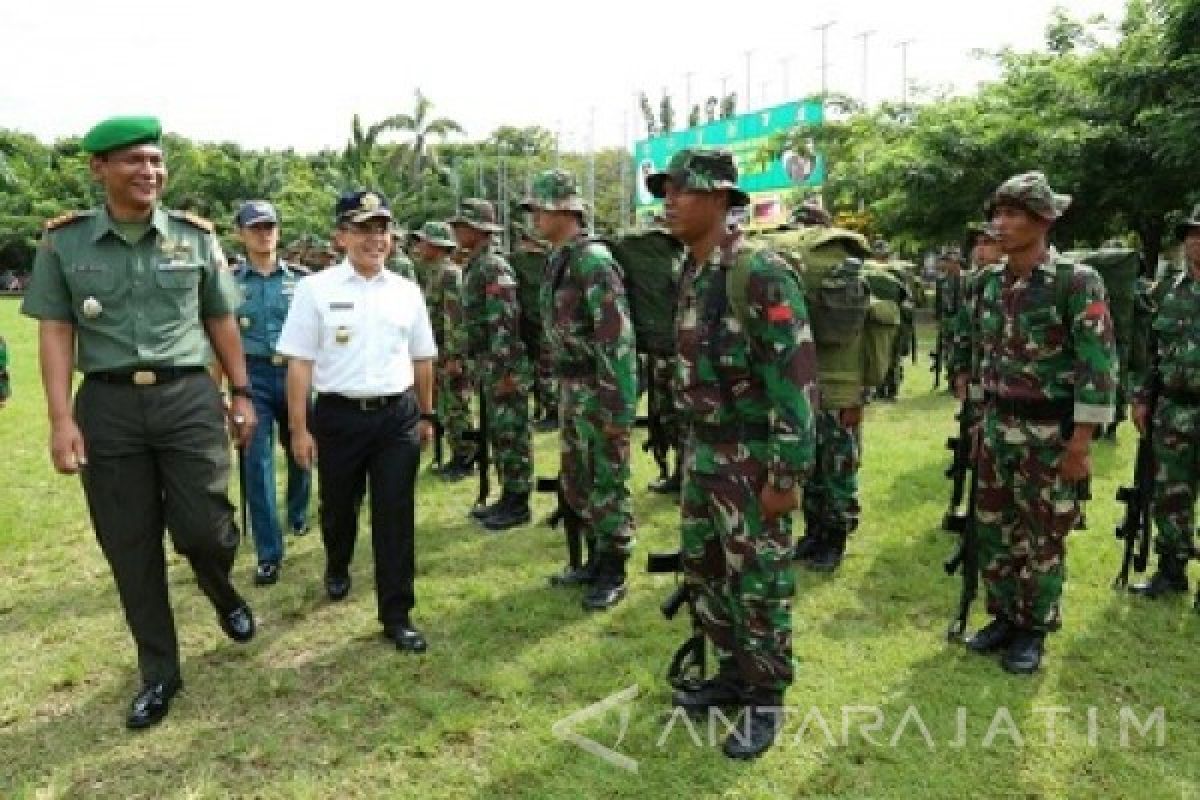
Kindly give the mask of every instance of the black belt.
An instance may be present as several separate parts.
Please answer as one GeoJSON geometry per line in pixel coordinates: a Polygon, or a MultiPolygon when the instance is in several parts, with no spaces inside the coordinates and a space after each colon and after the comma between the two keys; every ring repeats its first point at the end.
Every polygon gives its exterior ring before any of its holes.
{"type": "Polygon", "coordinates": [[[767,438],[769,431],[769,424],[765,421],[755,421],[753,422],[729,423],[725,424],[691,423],[691,430],[696,439],[703,443],[713,445],[740,443],[747,440],[759,440],[767,438]]]}
{"type": "Polygon", "coordinates": [[[207,368],[201,366],[192,366],[188,367],[147,367],[136,369],[97,371],[86,374],[86,378],[114,384],[130,384],[140,386],[149,386],[167,383],[178,379],[186,375],[202,372],[207,368]]]}
{"type": "Polygon", "coordinates": [[[1074,401],[1070,400],[1026,399],[998,397],[994,395],[988,395],[988,401],[997,412],[1031,421],[1057,422],[1072,419],[1074,410],[1074,401]]]}
{"type": "Polygon", "coordinates": [[[273,354],[268,356],[252,355],[246,355],[245,357],[248,362],[252,361],[268,363],[274,366],[285,366],[289,358],[281,354],[273,354]]]}
{"type": "Polygon", "coordinates": [[[1200,404],[1200,392],[1181,389],[1164,388],[1161,391],[1162,396],[1177,404],[1182,405],[1196,406],[1200,404]]]}
{"type": "Polygon", "coordinates": [[[596,368],[594,364],[589,362],[571,362],[569,363],[559,363],[555,365],[555,375],[560,378],[575,379],[594,377],[596,374],[596,368]]]}
{"type": "Polygon", "coordinates": [[[318,402],[327,403],[354,409],[364,412],[371,412],[380,410],[396,404],[409,395],[410,391],[405,393],[368,397],[349,397],[334,393],[320,393],[317,398],[318,402]]]}

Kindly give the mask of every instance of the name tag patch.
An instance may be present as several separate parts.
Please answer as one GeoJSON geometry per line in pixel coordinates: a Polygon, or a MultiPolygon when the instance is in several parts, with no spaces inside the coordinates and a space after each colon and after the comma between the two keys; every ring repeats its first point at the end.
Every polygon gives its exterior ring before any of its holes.
{"type": "Polygon", "coordinates": [[[331,311],[342,311],[353,310],[354,306],[354,302],[332,302],[328,304],[331,311]]]}

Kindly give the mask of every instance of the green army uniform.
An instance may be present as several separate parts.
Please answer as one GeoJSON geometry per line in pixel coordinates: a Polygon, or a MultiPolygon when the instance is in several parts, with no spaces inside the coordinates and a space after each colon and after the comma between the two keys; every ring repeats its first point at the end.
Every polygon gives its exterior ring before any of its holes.
{"type": "Polygon", "coordinates": [[[6,403],[11,396],[11,383],[8,368],[8,353],[7,344],[4,338],[0,336],[0,405],[6,403]]]}
{"type": "Polygon", "coordinates": [[[89,457],[80,474],[97,539],[112,569],[127,620],[137,646],[139,667],[144,684],[179,685],[180,668],[177,637],[168,596],[163,531],[169,530],[175,549],[191,563],[197,582],[227,624],[229,613],[247,608],[228,580],[239,538],[227,492],[230,458],[221,394],[205,367],[212,358],[203,322],[234,313],[239,297],[210,224],[190,214],[156,208],[146,224],[118,224],[104,208],[67,214],[48,223],[36,256],[32,279],[21,312],[42,321],[60,321],[73,326],[76,345],[75,366],[85,377],[75,397],[74,413],[89,457]]]}
{"type": "Polygon", "coordinates": [[[405,240],[405,232],[398,231],[394,236],[393,251],[386,262],[386,266],[390,271],[415,282],[423,286],[419,280],[416,268],[413,261],[404,251],[401,245],[405,240]]]}
{"type": "MultiPolygon", "coordinates": [[[[944,252],[938,260],[947,267],[939,271],[935,282],[934,315],[937,328],[937,338],[935,346],[939,351],[936,355],[942,371],[949,376],[948,356],[956,330],[957,322],[963,302],[965,276],[962,270],[962,262],[957,252],[944,252]],[[953,270],[949,264],[959,264],[959,269],[953,270]]],[[[952,385],[948,385],[947,389],[952,389],[952,385]]]]}
{"type": "MultiPolygon", "coordinates": [[[[475,511],[474,515],[488,530],[502,530],[528,521],[531,516],[529,505],[533,468],[529,397],[532,381],[532,370],[520,332],[520,310],[515,273],[509,263],[487,243],[470,255],[464,275],[464,301],[469,353],[486,410],[486,423],[492,454],[503,491],[498,503],[475,511]]],[[[466,225],[488,233],[499,233],[494,210],[488,201],[469,198],[464,200],[458,215],[450,221],[451,225],[466,225]]]]}
{"type": "MultiPolygon", "coordinates": [[[[560,479],[563,497],[595,554],[590,577],[593,586],[582,602],[587,610],[603,610],[617,603],[625,593],[625,564],[634,546],[634,526],[628,482],[630,475],[630,435],[637,403],[637,363],[634,334],[621,269],[606,246],[581,234],[551,251],[548,260],[547,280],[542,283],[540,301],[545,340],[560,390],[561,458],[560,479]]],[[[562,170],[539,173],[532,184],[532,196],[521,203],[524,211],[577,213],[582,229],[585,211],[574,178],[562,170]]]]}
{"type": "MultiPolygon", "coordinates": [[[[802,486],[814,464],[813,410],[817,402],[816,355],[802,290],[796,275],[779,255],[734,244],[729,250],[718,248],[701,264],[689,252],[684,264],[676,320],[676,391],[690,436],[686,449],[682,497],[682,555],[684,579],[696,594],[695,607],[706,637],[717,653],[718,676],[695,692],[677,692],[676,705],[704,707],[726,703],[744,706],[743,723],[759,732],[758,745],[749,751],[731,739],[725,743],[725,754],[741,758],[756,756],[773,742],[779,724],[764,717],[761,706],[778,706],[793,679],[791,605],[794,588],[790,514],[767,520],[761,509],[761,491],[768,482],[779,492],[802,486]],[[730,268],[744,276],[745,319],[738,319],[730,291],[730,268]]],[[[664,197],[666,180],[682,191],[728,191],[733,206],[746,204],[749,198],[739,189],[732,154],[726,151],[684,150],[674,155],[666,172],[652,174],[646,183],[656,197],[664,197]]]]}
{"type": "MultiPolygon", "coordinates": [[[[1132,592],[1152,598],[1168,593],[1185,592],[1189,589],[1186,569],[1194,551],[1195,507],[1200,478],[1200,321],[1196,318],[1200,302],[1200,263],[1186,265],[1183,272],[1166,275],[1145,292],[1153,310],[1147,362],[1137,381],[1133,401],[1149,408],[1153,403],[1153,434],[1151,443],[1155,468],[1152,506],[1159,566],[1149,582],[1129,587],[1132,592]]],[[[1200,228],[1200,206],[1195,207],[1192,217],[1179,225],[1175,233],[1181,241],[1200,228]]],[[[1200,597],[1194,606],[1200,611],[1200,597]]]]}
{"type": "MultiPolygon", "coordinates": [[[[1052,250],[1027,278],[1019,278],[1008,263],[984,271],[979,278],[976,329],[980,344],[980,373],[985,403],[978,468],[977,525],[981,571],[987,594],[987,610],[995,619],[967,643],[980,653],[1008,646],[1003,665],[1009,672],[1028,673],[1039,668],[1045,635],[1061,625],[1060,601],[1064,578],[1065,540],[1079,513],[1078,483],[1065,480],[1058,470],[1074,424],[1105,425],[1112,423],[1117,374],[1115,342],[1102,279],[1092,268],[1067,262],[1052,250]],[[1063,293],[1058,284],[1064,277],[1068,282],[1063,293]]],[[[1053,193],[1042,173],[1025,173],[1000,185],[989,204],[989,209],[1007,205],[1052,221],[1059,217],[1071,198],[1053,193]]]]}
{"type": "Polygon", "coordinates": [[[889,262],[879,261],[867,261],[864,265],[864,272],[874,295],[893,302],[901,309],[901,328],[893,346],[888,373],[883,383],[877,387],[867,387],[874,390],[877,399],[892,401],[897,399],[903,376],[903,362],[909,351],[911,337],[912,315],[912,294],[904,275],[898,274],[896,269],[889,262]]]}
{"type": "Polygon", "coordinates": [[[475,445],[467,439],[472,426],[470,399],[472,380],[467,358],[467,329],[464,317],[463,296],[463,270],[448,257],[455,246],[452,232],[445,222],[430,221],[413,233],[414,237],[446,249],[446,255],[433,261],[417,263],[417,271],[422,280],[422,287],[438,350],[438,357],[435,369],[436,407],[438,418],[446,436],[452,458],[441,472],[442,478],[458,480],[468,474],[475,457],[475,445]]]}
{"type": "Polygon", "coordinates": [[[514,247],[508,258],[517,275],[522,315],[522,334],[533,365],[534,428],[544,432],[558,429],[559,387],[554,371],[553,358],[545,338],[545,320],[540,315],[540,291],[547,278],[548,261],[547,256],[548,244],[520,224],[513,224],[514,247]],[[523,284],[528,280],[531,284],[527,289],[523,284]],[[527,308],[526,299],[531,301],[527,308]]]}

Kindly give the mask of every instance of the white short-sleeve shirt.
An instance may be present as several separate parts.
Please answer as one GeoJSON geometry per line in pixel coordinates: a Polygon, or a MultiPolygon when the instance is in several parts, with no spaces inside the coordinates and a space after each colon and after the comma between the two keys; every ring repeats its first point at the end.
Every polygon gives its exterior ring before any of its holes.
{"type": "Polygon", "coordinates": [[[402,393],[413,385],[413,361],[436,358],[437,350],[423,296],[417,284],[384,268],[367,280],[346,261],[299,281],[276,348],[282,355],[314,362],[313,382],[315,390],[353,397],[371,397],[402,393]]]}

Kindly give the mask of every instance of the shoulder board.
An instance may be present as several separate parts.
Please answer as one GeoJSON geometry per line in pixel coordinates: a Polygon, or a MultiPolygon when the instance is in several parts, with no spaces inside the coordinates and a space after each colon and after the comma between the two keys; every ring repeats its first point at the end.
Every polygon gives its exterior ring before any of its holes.
{"type": "Polygon", "coordinates": [[[171,217],[183,220],[203,230],[208,233],[213,233],[215,229],[212,222],[189,211],[179,211],[173,210],[168,212],[171,217]]]}
{"type": "Polygon", "coordinates": [[[91,217],[94,213],[90,211],[70,211],[48,220],[44,224],[44,229],[48,231],[54,230],[83,219],[91,217]]]}
{"type": "Polygon", "coordinates": [[[305,276],[311,274],[311,269],[304,265],[299,263],[289,261],[285,263],[287,268],[296,273],[302,276],[305,276]]]}

